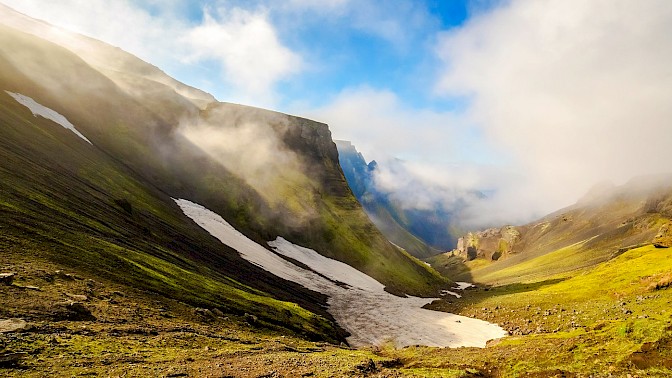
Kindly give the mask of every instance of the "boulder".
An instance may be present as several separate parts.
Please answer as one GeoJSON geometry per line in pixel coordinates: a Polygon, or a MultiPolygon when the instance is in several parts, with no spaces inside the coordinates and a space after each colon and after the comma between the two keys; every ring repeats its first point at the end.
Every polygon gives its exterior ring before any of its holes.
{"type": "Polygon", "coordinates": [[[28,323],[22,319],[14,318],[8,319],[0,319],[0,333],[4,333],[19,332],[24,331],[29,329],[28,323]]]}
{"type": "Polygon", "coordinates": [[[10,273],[0,273],[0,284],[7,285],[7,286],[12,285],[14,279],[16,275],[17,274],[12,272],[10,273]]]}
{"type": "Polygon", "coordinates": [[[66,293],[66,297],[67,296],[76,301],[83,302],[88,301],[88,297],[85,295],[80,295],[76,294],[66,293]]]}
{"type": "Polygon", "coordinates": [[[672,247],[672,228],[669,222],[660,228],[658,234],[653,238],[652,244],[657,248],[667,248],[672,247]]]}
{"type": "Polygon", "coordinates": [[[206,308],[196,308],[194,311],[196,315],[199,315],[206,318],[211,318],[209,319],[215,318],[215,314],[210,310],[206,308]]]}
{"type": "Polygon", "coordinates": [[[52,316],[57,320],[84,321],[93,321],[97,319],[91,312],[83,303],[79,302],[60,302],[55,304],[52,309],[52,316]]]}
{"type": "Polygon", "coordinates": [[[6,367],[9,366],[15,366],[19,364],[21,360],[27,357],[29,353],[21,352],[9,352],[7,353],[0,353],[0,366],[6,367]]]}

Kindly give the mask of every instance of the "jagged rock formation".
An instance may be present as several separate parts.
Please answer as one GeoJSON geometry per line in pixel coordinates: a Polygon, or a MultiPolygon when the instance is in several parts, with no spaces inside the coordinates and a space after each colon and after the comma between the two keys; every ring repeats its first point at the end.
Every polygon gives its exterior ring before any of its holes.
{"type": "Polygon", "coordinates": [[[521,234],[515,226],[506,226],[500,229],[496,228],[492,228],[482,231],[468,233],[464,236],[458,239],[457,246],[454,252],[464,257],[468,260],[473,260],[477,258],[489,259],[495,261],[501,258],[517,252],[515,248],[518,241],[520,240],[521,234]]]}

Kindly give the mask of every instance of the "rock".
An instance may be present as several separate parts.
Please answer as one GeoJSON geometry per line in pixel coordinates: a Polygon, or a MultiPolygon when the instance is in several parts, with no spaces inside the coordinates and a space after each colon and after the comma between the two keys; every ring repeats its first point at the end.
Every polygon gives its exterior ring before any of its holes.
{"type": "Polygon", "coordinates": [[[194,310],[195,314],[208,318],[215,318],[215,314],[210,310],[205,308],[197,308],[194,310]]]}
{"type": "Polygon", "coordinates": [[[67,296],[77,301],[83,302],[88,301],[88,297],[85,295],[81,295],[66,293],[66,297],[67,296]]]}
{"type": "Polygon", "coordinates": [[[224,315],[224,313],[220,310],[218,308],[214,308],[213,310],[212,308],[212,311],[215,315],[219,317],[223,317],[224,315]]]}
{"type": "Polygon", "coordinates": [[[188,377],[188,374],[184,371],[178,371],[176,372],[170,373],[166,375],[166,378],[171,378],[184,377],[188,377]]]}
{"type": "Polygon", "coordinates": [[[28,356],[28,353],[22,352],[11,352],[7,353],[1,353],[0,356],[0,366],[14,366],[18,364],[21,360],[28,356]]]}
{"type": "Polygon", "coordinates": [[[65,280],[71,280],[69,281],[76,280],[82,280],[82,278],[73,274],[63,272],[62,270],[56,270],[55,273],[56,277],[65,280]]]}
{"type": "Polygon", "coordinates": [[[59,320],[82,321],[95,321],[96,318],[91,312],[83,303],[79,302],[61,302],[53,305],[52,311],[52,315],[55,319],[59,320]]]}
{"type": "Polygon", "coordinates": [[[22,319],[16,318],[12,318],[8,319],[4,319],[0,320],[0,333],[21,332],[29,329],[30,327],[27,322],[22,319]]]}
{"type": "Polygon", "coordinates": [[[16,275],[16,273],[12,272],[10,273],[0,273],[0,284],[6,285],[7,286],[12,285],[14,279],[16,275]]]}
{"type": "Polygon", "coordinates": [[[369,361],[356,365],[355,367],[359,372],[365,374],[374,373],[378,371],[378,369],[376,365],[372,359],[367,360],[369,361]]]}
{"type": "Polygon", "coordinates": [[[245,312],[244,317],[246,322],[251,325],[255,325],[258,321],[258,320],[257,316],[246,313],[245,312]]]}
{"type": "Polygon", "coordinates": [[[656,248],[667,248],[672,247],[672,227],[670,227],[670,223],[667,223],[660,228],[658,234],[654,238],[652,242],[656,248]]]}
{"type": "Polygon", "coordinates": [[[95,316],[93,316],[89,309],[85,305],[80,302],[72,302],[65,306],[71,313],[71,320],[96,320],[95,316]]]}

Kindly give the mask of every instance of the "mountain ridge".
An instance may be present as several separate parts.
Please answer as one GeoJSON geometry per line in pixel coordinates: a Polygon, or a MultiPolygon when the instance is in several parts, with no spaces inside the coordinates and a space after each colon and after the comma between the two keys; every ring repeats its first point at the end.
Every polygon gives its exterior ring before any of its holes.
{"type": "MultiPolygon", "coordinates": [[[[49,260],[65,269],[91,274],[195,305],[240,315],[250,312],[269,327],[284,328],[313,339],[342,340],[345,334],[325,309],[327,297],[274,276],[240,258],[236,251],[224,246],[183,215],[171,198],[190,198],[218,211],[240,230],[255,240],[266,242],[282,235],[353,265],[384,282],[391,293],[431,295],[450,282],[387,243],[371,225],[347,187],[337,162],[337,152],[326,125],[309,120],[232,104],[210,102],[202,108],[179,94],[172,86],[155,82],[148,88],[142,79],[137,93],[124,88],[70,50],[30,34],[0,24],[0,97],[2,176],[0,199],[2,246],[10,253],[20,253],[13,245],[20,245],[25,254],[49,260]],[[243,177],[214,158],[211,151],[198,147],[185,136],[185,129],[195,130],[206,117],[212,115],[215,131],[243,131],[247,121],[254,122],[285,153],[324,171],[318,176],[303,171],[304,165],[291,166],[277,180],[286,190],[275,204],[243,177]],[[91,145],[46,118],[35,115],[4,91],[22,94],[63,116],[91,141],[91,145]],[[314,216],[296,223],[290,216],[298,211],[282,204],[306,205],[297,193],[310,193],[314,216]],[[244,122],[214,114],[229,111],[245,112],[244,122]],[[267,122],[269,117],[282,122],[267,122]]],[[[35,308],[33,318],[47,318],[51,315],[35,308]]],[[[141,68],[147,64],[137,59],[134,64],[141,68]]]]}

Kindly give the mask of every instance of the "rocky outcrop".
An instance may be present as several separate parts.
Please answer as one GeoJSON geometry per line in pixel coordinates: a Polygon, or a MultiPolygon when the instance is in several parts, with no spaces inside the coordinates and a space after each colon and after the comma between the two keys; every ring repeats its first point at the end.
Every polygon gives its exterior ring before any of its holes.
{"type": "Polygon", "coordinates": [[[672,247],[672,227],[670,227],[670,223],[667,223],[660,228],[658,234],[654,238],[652,242],[656,248],[667,248],[672,247]]]}
{"type": "Polygon", "coordinates": [[[516,252],[515,247],[521,236],[520,230],[513,226],[506,226],[501,228],[492,228],[477,232],[471,232],[458,239],[457,247],[455,252],[469,261],[478,258],[483,258],[493,260],[497,260],[504,256],[512,254],[516,252]]]}

